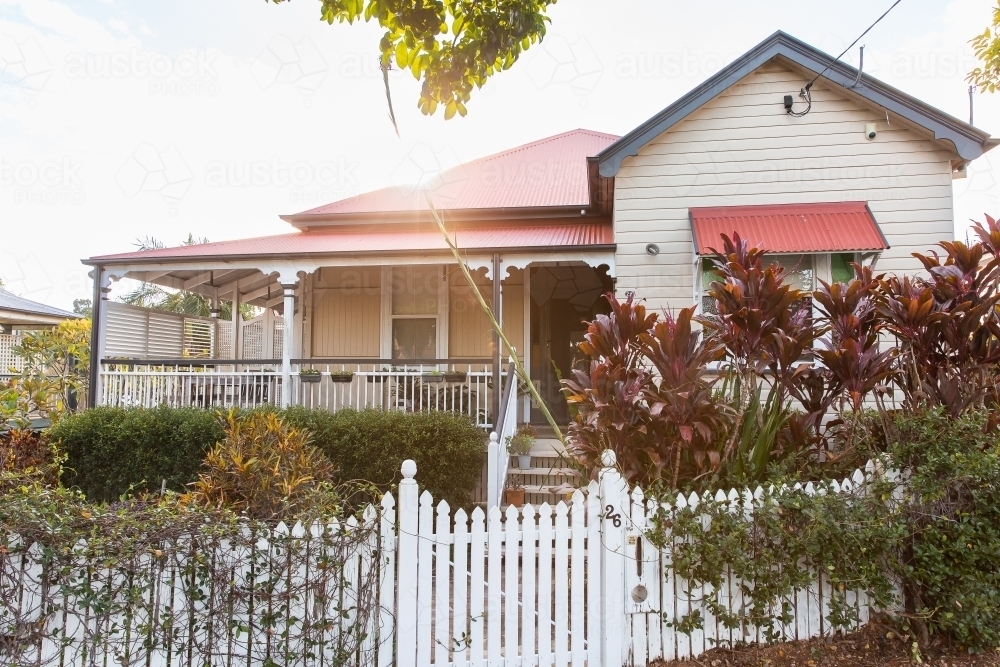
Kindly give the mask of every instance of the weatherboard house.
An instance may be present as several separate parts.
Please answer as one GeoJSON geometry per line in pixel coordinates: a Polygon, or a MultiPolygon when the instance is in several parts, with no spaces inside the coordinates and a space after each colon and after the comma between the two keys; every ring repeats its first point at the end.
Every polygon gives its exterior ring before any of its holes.
{"type": "MultiPolygon", "coordinates": [[[[799,286],[811,289],[817,281],[844,278],[853,260],[896,274],[921,270],[912,254],[954,237],[953,179],[965,177],[966,166],[998,143],[988,135],[779,31],[623,137],[579,128],[476,160],[444,173],[430,195],[485,299],[493,304],[505,332],[539,390],[565,420],[557,378],[568,371],[586,320],[605,307],[602,292],[635,293],[655,308],[701,305],[709,250],[734,231],[771,251],[799,286]],[[798,94],[813,79],[808,102],[798,94]]],[[[427,206],[423,192],[388,187],[283,217],[295,230],[283,235],[97,256],[85,260],[95,274],[92,405],[288,405],[456,410],[470,414],[484,429],[509,431],[513,424],[541,417],[528,400],[509,389],[506,359],[427,206]],[[197,318],[128,306],[107,299],[110,282],[125,277],[200,293],[217,306],[224,301],[259,306],[256,319],[197,318]]]]}

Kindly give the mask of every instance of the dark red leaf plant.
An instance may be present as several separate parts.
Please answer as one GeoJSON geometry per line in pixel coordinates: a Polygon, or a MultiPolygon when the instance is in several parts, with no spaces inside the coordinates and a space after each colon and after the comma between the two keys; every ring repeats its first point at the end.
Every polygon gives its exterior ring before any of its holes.
{"type": "MultiPolygon", "coordinates": [[[[766,262],[766,252],[761,248],[753,246],[734,232],[733,238],[722,235],[723,251],[714,251],[713,269],[719,279],[709,284],[708,293],[716,302],[716,313],[697,318],[706,328],[708,336],[724,348],[724,371],[734,376],[725,386],[734,394],[730,397],[734,410],[733,422],[722,452],[723,462],[737,456],[750,456],[750,452],[739,452],[738,448],[757,442],[754,446],[775,447],[775,442],[761,443],[749,436],[752,429],[744,428],[743,420],[752,402],[772,406],[772,410],[789,412],[786,398],[804,393],[797,388],[808,380],[810,365],[803,357],[811,349],[815,336],[808,294],[785,283],[785,270],[778,265],[766,262]],[[760,395],[764,392],[775,392],[774,400],[760,401],[760,395]]],[[[763,429],[767,420],[777,418],[763,410],[749,410],[757,421],[756,429],[763,429]]]]}

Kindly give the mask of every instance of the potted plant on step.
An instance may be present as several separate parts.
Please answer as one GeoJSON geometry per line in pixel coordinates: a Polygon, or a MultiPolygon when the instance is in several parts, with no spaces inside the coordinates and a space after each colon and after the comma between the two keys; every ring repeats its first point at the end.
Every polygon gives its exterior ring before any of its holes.
{"type": "Polygon", "coordinates": [[[330,376],[332,382],[339,383],[350,383],[354,376],[354,372],[350,371],[345,371],[335,371],[331,372],[330,376]]]}
{"type": "Polygon", "coordinates": [[[531,454],[537,435],[535,429],[529,424],[524,424],[517,429],[513,436],[508,436],[507,441],[508,451],[513,455],[517,457],[519,469],[527,469],[531,467],[531,454]]]}
{"type": "Polygon", "coordinates": [[[302,369],[299,373],[300,378],[303,383],[319,383],[321,379],[321,373],[319,370],[311,369],[302,369]]]}
{"type": "Polygon", "coordinates": [[[508,478],[508,484],[504,490],[505,501],[509,505],[513,505],[519,508],[523,506],[525,499],[525,491],[524,487],[508,478]]]}

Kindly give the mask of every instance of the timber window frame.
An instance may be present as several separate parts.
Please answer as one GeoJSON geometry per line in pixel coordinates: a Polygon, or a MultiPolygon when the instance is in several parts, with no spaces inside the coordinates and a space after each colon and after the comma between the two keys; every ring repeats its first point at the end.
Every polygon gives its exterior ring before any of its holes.
{"type": "Polygon", "coordinates": [[[447,359],[448,347],[448,279],[443,265],[433,264],[410,265],[382,267],[381,297],[382,301],[381,358],[404,362],[411,358],[427,358],[422,356],[413,356],[414,349],[401,349],[399,336],[419,334],[417,322],[429,323],[433,330],[434,343],[425,347],[424,351],[434,350],[429,356],[439,359],[447,359]]]}

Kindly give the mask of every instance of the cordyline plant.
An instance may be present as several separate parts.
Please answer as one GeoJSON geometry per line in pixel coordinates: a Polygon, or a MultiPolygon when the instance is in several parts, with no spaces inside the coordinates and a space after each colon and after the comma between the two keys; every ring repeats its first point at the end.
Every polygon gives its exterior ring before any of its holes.
{"type": "Polygon", "coordinates": [[[711,446],[728,415],[726,407],[711,399],[712,381],[705,376],[708,364],[721,358],[721,346],[705,339],[691,327],[694,308],[682,309],[676,317],[666,313],[662,320],[629,297],[624,303],[607,294],[612,312],[591,322],[579,348],[588,358],[588,370],[573,369],[571,377],[563,381],[568,403],[576,409],[576,416],[569,426],[570,451],[589,471],[598,469],[602,450],[613,449],[626,476],[633,482],[650,482],[661,478],[665,469],[670,471],[670,478],[675,485],[683,472],[689,476],[718,465],[718,452],[711,446]]]}
{"type": "Polygon", "coordinates": [[[994,218],[986,215],[986,224],[976,223],[973,230],[980,240],[970,246],[958,241],[938,244],[946,252],[943,258],[933,251],[928,255],[914,254],[929,273],[929,278],[891,277],[881,281],[882,298],[878,311],[887,331],[897,338],[900,352],[894,380],[903,392],[905,408],[942,407],[954,418],[970,407],[994,406],[998,403],[997,380],[1000,359],[1000,321],[997,310],[1000,300],[1000,227],[994,218]]]}
{"type": "Polygon", "coordinates": [[[765,263],[765,252],[734,233],[734,237],[722,236],[723,251],[714,251],[714,272],[720,279],[711,283],[707,293],[716,301],[716,314],[701,316],[698,321],[705,326],[708,336],[723,347],[726,370],[734,379],[726,386],[733,389],[729,398],[734,408],[733,422],[721,452],[720,463],[735,458],[758,461],[754,468],[766,465],[775,443],[773,438],[760,439],[757,435],[772,431],[776,434],[791,418],[785,401],[789,397],[798,398],[798,386],[809,376],[810,366],[802,358],[811,348],[816,336],[806,293],[785,283],[785,270],[778,265],[765,263]],[[760,400],[766,385],[770,394],[769,401],[760,400]],[[743,423],[751,416],[755,423],[743,423]]]}

